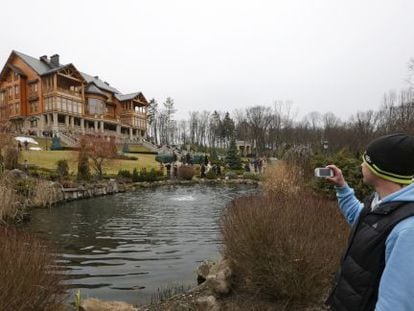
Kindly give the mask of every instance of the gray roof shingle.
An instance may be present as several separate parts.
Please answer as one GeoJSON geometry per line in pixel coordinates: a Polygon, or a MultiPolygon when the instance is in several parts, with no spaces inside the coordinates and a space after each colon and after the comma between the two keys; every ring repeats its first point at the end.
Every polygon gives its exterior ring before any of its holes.
{"type": "Polygon", "coordinates": [[[34,70],[40,75],[44,75],[55,67],[51,66],[44,62],[39,60],[39,59],[29,56],[20,52],[15,51],[13,52],[21,58],[22,58],[24,62],[25,62],[34,70]]]}
{"type": "MultiPolygon", "coordinates": [[[[94,86],[91,86],[96,94],[98,90],[101,94],[105,94],[99,90],[108,91],[114,93],[116,98],[121,101],[129,100],[135,98],[140,92],[122,95],[120,91],[104,82],[98,78],[82,72],[79,72],[89,85],[93,82],[94,86]]],[[[12,51],[21,58],[34,70],[40,75],[44,75],[53,72],[71,64],[57,66],[56,67],[38,59],[17,51],[12,51]]]]}
{"type": "Polygon", "coordinates": [[[96,83],[93,82],[89,83],[85,90],[85,93],[94,94],[103,95],[101,96],[106,96],[106,94],[99,89],[95,84],[96,83]]]}
{"type": "Polygon", "coordinates": [[[103,81],[99,79],[82,72],[80,72],[84,79],[89,83],[93,82],[98,87],[101,89],[114,93],[120,93],[117,89],[108,85],[103,81]]]}
{"type": "Polygon", "coordinates": [[[140,92],[134,92],[136,93],[124,94],[125,95],[121,94],[115,94],[115,97],[120,101],[131,100],[135,98],[136,96],[140,94],[140,92]]]}

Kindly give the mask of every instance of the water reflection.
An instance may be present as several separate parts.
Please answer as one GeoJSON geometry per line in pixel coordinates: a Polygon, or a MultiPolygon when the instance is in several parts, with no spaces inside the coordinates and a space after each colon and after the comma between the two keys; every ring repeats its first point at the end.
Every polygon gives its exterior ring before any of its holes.
{"type": "Polygon", "coordinates": [[[221,187],[201,185],[189,187],[162,187],[154,189],[144,189],[137,192],[121,194],[68,203],[54,209],[34,211],[31,223],[27,225],[28,230],[41,233],[57,244],[61,262],[67,270],[70,276],[69,284],[73,288],[81,288],[83,294],[93,297],[128,301],[132,303],[147,302],[158,287],[175,282],[186,284],[194,284],[195,279],[194,272],[198,263],[205,259],[214,259],[218,257],[218,220],[225,204],[234,197],[255,193],[257,189],[250,187],[221,187]]]}

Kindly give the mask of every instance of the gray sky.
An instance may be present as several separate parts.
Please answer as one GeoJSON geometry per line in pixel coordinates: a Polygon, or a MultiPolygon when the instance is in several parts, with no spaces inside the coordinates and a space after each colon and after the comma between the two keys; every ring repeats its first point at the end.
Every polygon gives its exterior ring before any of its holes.
{"type": "Polygon", "coordinates": [[[414,56],[414,0],[318,0],[275,0],[271,1],[215,0],[204,1],[178,0],[59,1],[55,0],[21,1],[2,1],[0,25],[0,61],[3,66],[12,49],[34,56],[59,54],[63,63],[72,62],[80,70],[103,79],[124,93],[142,91],[148,100],[153,97],[162,103],[168,95],[173,98],[179,111],[186,118],[190,110],[233,110],[255,105],[271,105],[276,100],[291,100],[301,116],[314,110],[324,113],[330,111],[344,119],[359,110],[378,109],[384,92],[406,86],[408,59],[414,56]]]}

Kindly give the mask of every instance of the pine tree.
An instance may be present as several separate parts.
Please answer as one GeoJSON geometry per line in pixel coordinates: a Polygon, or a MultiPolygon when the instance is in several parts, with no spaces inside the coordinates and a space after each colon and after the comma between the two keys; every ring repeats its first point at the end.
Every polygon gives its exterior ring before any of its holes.
{"type": "Polygon", "coordinates": [[[243,168],[242,167],[241,162],[241,158],[239,153],[237,149],[236,142],[234,137],[232,137],[230,141],[230,145],[228,150],[227,153],[225,161],[226,161],[226,164],[228,164],[230,168],[235,170],[243,168]]]}

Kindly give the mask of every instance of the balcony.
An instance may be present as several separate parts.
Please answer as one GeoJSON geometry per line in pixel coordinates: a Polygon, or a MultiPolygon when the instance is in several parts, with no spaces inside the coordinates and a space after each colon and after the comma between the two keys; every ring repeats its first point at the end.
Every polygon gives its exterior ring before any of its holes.
{"type": "Polygon", "coordinates": [[[78,91],[76,92],[69,89],[59,87],[55,89],[53,89],[51,88],[46,90],[44,94],[45,95],[61,95],[72,98],[77,99],[82,99],[82,93],[78,91]]]}
{"type": "Polygon", "coordinates": [[[144,113],[137,112],[130,110],[125,110],[120,113],[121,118],[122,117],[136,117],[146,119],[147,117],[148,116],[144,113]]]}

